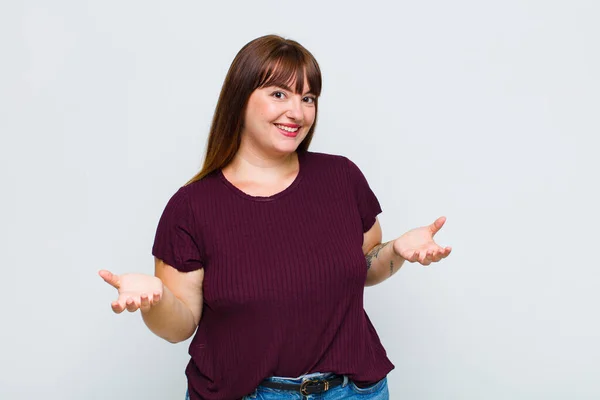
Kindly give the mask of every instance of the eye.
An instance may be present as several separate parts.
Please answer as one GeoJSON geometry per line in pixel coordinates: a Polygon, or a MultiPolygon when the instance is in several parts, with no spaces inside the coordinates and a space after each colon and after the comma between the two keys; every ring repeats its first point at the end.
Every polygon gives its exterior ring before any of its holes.
{"type": "Polygon", "coordinates": [[[316,100],[316,98],[312,96],[305,96],[303,99],[303,101],[309,104],[314,104],[316,100]]]}
{"type": "Polygon", "coordinates": [[[276,91],[271,94],[271,95],[276,98],[279,99],[284,99],[286,96],[284,92],[280,91],[276,91]]]}

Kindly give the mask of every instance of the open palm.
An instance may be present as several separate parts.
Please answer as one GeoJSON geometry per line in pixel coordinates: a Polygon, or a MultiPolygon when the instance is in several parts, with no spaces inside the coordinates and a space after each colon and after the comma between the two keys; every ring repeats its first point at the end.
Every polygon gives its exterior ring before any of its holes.
{"type": "Polygon", "coordinates": [[[148,311],[153,305],[157,305],[163,295],[163,283],[159,278],[150,275],[129,273],[121,275],[116,275],[106,270],[102,270],[98,273],[106,282],[118,290],[118,299],[110,304],[115,313],[120,313],[126,309],[131,312],[141,309],[142,312],[148,311]]]}
{"type": "Polygon", "coordinates": [[[449,255],[451,251],[451,247],[440,247],[433,239],[435,234],[439,231],[446,221],[446,217],[440,217],[435,222],[430,225],[413,229],[407,232],[398,238],[393,243],[393,248],[396,253],[409,262],[418,262],[423,265],[428,265],[433,262],[437,262],[449,255]]]}

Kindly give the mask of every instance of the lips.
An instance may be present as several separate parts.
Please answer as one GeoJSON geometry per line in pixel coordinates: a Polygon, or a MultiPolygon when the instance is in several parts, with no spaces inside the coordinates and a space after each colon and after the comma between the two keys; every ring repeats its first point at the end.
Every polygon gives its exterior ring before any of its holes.
{"type": "Polygon", "coordinates": [[[290,138],[294,138],[298,136],[300,127],[298,126],[294,127],[290,127],[286,125],[280,124],[275,124],[276,127],[280,133],[286,137],[290,138]]]}
{"type": "Polygon", "coordinates": [[[295,133],[299,130],[300,126],[296,124],[275,124],[276,127],[289,133],[295,133]]]}

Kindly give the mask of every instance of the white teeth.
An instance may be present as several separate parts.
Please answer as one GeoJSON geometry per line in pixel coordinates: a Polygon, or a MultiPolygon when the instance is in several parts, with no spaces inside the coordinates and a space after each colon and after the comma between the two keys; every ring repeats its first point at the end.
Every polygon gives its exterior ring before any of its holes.
{"type": "Polygon", "coordinates": [[[283,130],[290,132],[294,132],[298,131],[299,128],[292,128],[276,124],[277,127],[283,130]]]}

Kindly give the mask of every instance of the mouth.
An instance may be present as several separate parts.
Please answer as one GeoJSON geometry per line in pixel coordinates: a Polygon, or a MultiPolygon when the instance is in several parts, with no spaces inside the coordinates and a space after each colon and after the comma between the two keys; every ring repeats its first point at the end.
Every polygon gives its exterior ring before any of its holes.
{"type": "Polygon", "coordinates": [[[287,137],[295,138],[298,134],[300,127],[299,125],[291,124],[274,124],[283,135],[287,137]]]}
{"type": "Polygon", "coordinates": [[[299,125],[291,124],[273,124],[280,129],[285,131],[289,133],[296,133],[300,128],[300,126],[299,125]]]}

